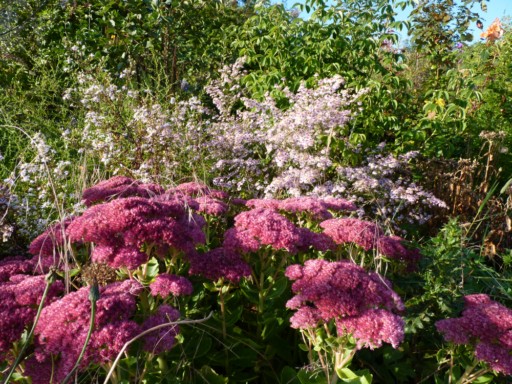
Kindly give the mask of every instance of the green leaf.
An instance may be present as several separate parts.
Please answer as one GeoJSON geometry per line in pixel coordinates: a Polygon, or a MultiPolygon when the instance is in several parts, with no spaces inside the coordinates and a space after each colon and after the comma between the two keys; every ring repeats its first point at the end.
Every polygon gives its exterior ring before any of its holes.
{"type": "Polygon", "coordinates": [[[343,382],[353,384],[372,384],[372,377],[371,373],[367,370],[362,370],[354,372],[348,368],[341,368],[336,370],[337,375],[343,382]]]}
{"type": "Polygon", "coordinates": [[[512,178],[508,180],[505,184],[500,191],[500,194],[503,194],[507,192],[512,183],[512,178]]]}
{"type": "Polygon", "coordinates": [[[327,378],[323,374],[319,374],[315,372],[307,371],[303,369],[301,369],[297,374],[297,378],[298,378],[301,384],[328,384],[327,378]]]}
{"type": "Polygon", "coordinates": [[[200,377],[200,382],[202,382],[210,384],[227,384],[229,381],[229,379],[215,372],[211,367],[207,366],[203,366],[199,371],[201,375],[198,375],[198,380],[200,377]]]}
{"type": "Polygon", "coordinates": [[[284,384],[284,383],[289,384],[297,384],[301,382],[298,378],[297,372],[292,368],[288,366],[286,366],[281,370],[280,382],[284,384]]]}
{"type": "Polygon", "coordinates": [[[158,260],[154,257],[152,257],[147,263],[146,275],[146,279],[149,281],[156,277],[159,272],[159,265],[158,260]]]}

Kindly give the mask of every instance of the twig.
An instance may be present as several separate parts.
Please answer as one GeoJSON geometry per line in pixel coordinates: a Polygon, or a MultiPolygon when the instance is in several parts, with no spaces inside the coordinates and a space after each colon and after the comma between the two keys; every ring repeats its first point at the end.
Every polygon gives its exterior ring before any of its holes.
{"type": "Polygon", "coordinates": [[[83,346],[79,356],[72,369],[63,380],[62,384],[66,384],[68,380],[72,377],[74,373],[79,367],[79,365],[84,355],[94,329],[95,319],[96,315],[97,301],[99,298],[99,290],[98,285],[96,281],[90,287],[89,299],[91,302],[91,313],[89,329],[83,346]]]}
{"type": "Polygon", "coordinates": [[[206,321],[212,317],[213,311],[208,316],[202,319],[194,320],[186,320],[171,322],[166,323],[155,326],[140,333],[136,336],[130,340],[125,343],[114,361],[105,379],[104,384],[108,384],[109,380],[113,373],[115,368],[121,357],[130,344],[131,344],[142,337],[152,332],[165,327],[184,324],[188,324],[201,323],[206,321]]]}

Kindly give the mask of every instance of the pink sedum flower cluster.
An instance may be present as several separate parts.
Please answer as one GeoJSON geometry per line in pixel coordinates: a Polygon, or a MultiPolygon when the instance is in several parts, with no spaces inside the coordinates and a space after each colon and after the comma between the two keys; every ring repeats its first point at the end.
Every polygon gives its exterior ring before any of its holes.
{"type": "Polygon", "coordinates": [[[190,266],[189,273],[193,275],[201,275],[211,280],[216,281],[223,278],[231,282],[236,283],[243,277],[247,277],[251,275],[251,268],[242,258],[240,254],[231,250],[220,247],[204,253],[199,253],[189,256],[190,266]]]}
{"type": "Polygon", "coordinates": [[[301,231],[289,220],[272,209],[259,208],[241,213],[235,217],[235,226],[226,231],[224,237],[224,248],[243,253],[256,252],[263,246],[268,245],[276,250],[283,249],[291,253],[297,253],[302,241],[301,236],[301,231]]]}
{"type": "Polygon", "coordinates": [[[354,218],[339,218],[324,221],[319,225],[324,229],[323,233],[330,237],[336,244],[354,243],[367,251],[374,249],[382,255],[392,259],[401,261],[406,263],[409,270],[415,269],[417,263],[421,257],[418,249],[408,249],[403,245],[404,239],[398,236],[385,236],[381,228],[375,223],[354,218]]]}
{"type": "Polygon", "coordinates": [[[66,241],[65,236],[66,238],[65,232],[69,224],[70,224],[74,218],[70,217],[59,223],[54,224],[33,240],[29,247],[29,251],[34,257],[31,261],[40,273],[46,273],[51,266],[57,266],[61,261],[61,256],[66,241]]]}
{"type": "MultiPolygon", "coordinates": [[[[35,330],[35,355],[26,361],[26,374],[32,377],[34,384],[47,383],[53,368],[53,380],[60,383],[71,370],[76,362],[85,341],[88,332],[90,319],[91,303],[88,298],[89,288],[83,287],[44,308],[35,330]]],[[[139,283],[133,280],[127,280],[122,282],[112,283],[100,289],[100,298],[97,302],[97,310],[95,320],[95,327],[80,367],[84,368],[93,363],[100,364],[112,361],[117,355],[126,342],[140,332],[140,326],[131,319],[137,310],[136,299],[143,288],[139,283]]]]}
{"type": "Polygon", "coordinates": [[[469,344],[475,346],[475,354],[478,359],[488,363],[491,368],[496,371],[508,375],[512,375],[512,310],[492,300],[486,294],[474,294],[465,296],[465,308],[460,318],[445,319],[437,322],[436,325],[437,330],[442,333],[445,339],[456,344],[469,344]]]}
{"type": "MultiPolygon", "coordinates": [[[[169,350],[174,346],[176,337],[179,332],[179,327],[176,325],[172,325],[158,329],[148,334],[144,338],[144,349],[156,355],[169,350]]],[[[154,327],[160,325],[178,320],[180,316],[180,312],[169,305],[164,304],[157,309],[156,313],[148,317],[142,325],[142,331],[145,331],[154,327]]]]}
{"type": "MultiPolygon", "coordinates": [[[[0,357],[11,348],[11,344],[20,338],[26,326],[32,322],[36,314],[38,305],[39,305],[46,285],[45,276],[32,276],[21,274],[11,274],[8,279],[3,280],[0,285],[0,357]]],[[[45,304],[47,305],[56,299],[57,295],[63,291],[63,283],[58,281],[52,284],[46,298],[45,304]]],[[[0,269],[6,265],[13,266],[13,259],[9,262],[2,261],[0,269]]],[[[12,272],[19,272],[19,270],[11,269],[12,272]]],[[[20,264],[23,265],[23,261],[19,260],[20,264]]],[[[5,269],[3,273],[7,273],[5,269]]]]}
{"type": "Polygon", "coordinates": [[[190,295],[193,291],[193,287],[191,282],[186,278],[181,276],[173,275],[166,273],[161,273],[156,277],[154,282],[150,284],[150,291],[152,296],[159,296],[163,298],[167,298],[171,295],[175,296],[190,295]]]}
{"type": "Polygon", "coordinates": [[[115,200],[91,207],[81,216],[73,220],[67,228],[67,234],[72,242],[92,242],[95,246],[92,253],[92,261],[100,263],[105,263],[115,268],[122,267],[134,269],[146,262],[149,258],[146,253],[141,252],[142,245],[146,243],[157,245],[159,248],[170,247],[186,252],[194,251],[196,244],[204,243],[205,239],[202,229],[205,220],[197,215],[189,215],[186,207],[179,199],[160,201],[138,197],[130,197],[115,200]]]}
{"type": "Polygon", "coordinates": [[[313,328],[321,324],[334,320],[336,324],[338,336],[352,335],[357,341],[357,348],[367,347],[372,348],[380,347],[383,342],[389,343],[396,348],[404,339],[404,322],[398,313],[404,310],[404,305],[401,299],[391,288],[391,283],[377,273],[369,272],[349,261],[330,262],[325,260],[307,260],[304,265],[292,265],[287,268],[285,275],[294,282],[291,289],[296,295],[286,303],[287,308],[297,310],[290,320],[292,328],[313,328]]]}
{"type": "Polygon", "coordinates": [[[175,187],[168,190],[167,193],[171,194],[180,195],[180,194],[192,197],[197,197],[208,196],[214,199],[224,200],[229,198],[229,196],[226,192],[215,189],[212,189],[205,185],[201,183],[195,182],[189,182],[187,183],[183,183],[175,187]]]}
{"type": "Polygon", "coordinates": [[[338,198],[323,198],[302,196],[300,197],[293,197],[282,200],[274,199],[254,199],[247,201],[246,205],[250,208],[261,208],[272,209],[285,212],[298,214],[299,213],[304,213],[314,220],[324,220],[331,219],[333,216],[330,211],[355,211],[357,208],[355,204],[344,199],[338,198]]]}
{"type": "Polygon", "coordinates": [[[90,206],[98,202],[108,201],[113,199],[138,196],[148,198],[161,194],[165,191],[161,186],[154,184],[144,184],[130,178],[123,176],[116,176],[101,182],[85,190],[82,195],[82,198],[86,206],[90,206]]]}

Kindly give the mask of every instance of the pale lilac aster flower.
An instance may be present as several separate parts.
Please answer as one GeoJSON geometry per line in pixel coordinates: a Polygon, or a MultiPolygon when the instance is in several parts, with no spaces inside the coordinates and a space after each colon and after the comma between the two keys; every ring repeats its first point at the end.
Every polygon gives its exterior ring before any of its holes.
{"type": "Polygon", "coordinates": [[[383,233],[379,226],[371,222],[361,220],[352,218],[342,218],[338,219],[329,219],[319,224],[324,229],[324,233],[331,237],[337,244],[342,244],[350,242],[354,243],[366,250],[374,248],[378,239],[383,235],[383,233]]]}
{"type": "Polygon", "coordinates": [[[349,261],[331,262],[319,259],[310,259],[305,262],[304,266],[298,265],[292,265],[287,268],[285,274],[290,280],[295,280],[291,289],[296,295],[286,303],[287,308],[298,310],[291,320],[293,328],[307,328],[322,322],[351,320],[346,324],[345,329],[337,328],[342,332],[341,336],[348,332],[355,333],[352,329],[356,323],[365,324],[371,323],[380,328],[374,329],[369,325],[356,336],[361,340],[361,345],[379,345],[382,341],[392,343],[395,347],[403,337],[403,323],[391,315],[404,310],[404,305],[401,299],[391,288],[390,282],[376,273],[369,272],[349,261]],[[377,317],[385,313],[385,317],[381,319],[377,317]],[[378,309],[382,311],[370,312],[378,309]]]}
{"type": "Polygon", "coordinates": [[[490,367],[496,371],[508,375],[512,375],[512,337],[511,333],[512,327],[512,310],[492,300],[484,294],[465,295],[465,308],[460,318],[454,318],[441,320],[435,323],[437,330],[442,333],[445,339],[456,344],[472,344],[475,348],[475,354],[477,358],[488,363],[490,367]]]}
{"type": "Polygon", "coordinates": [[[224,278],[231,282],[236,283],[243,277],[251,276],[251,267],[244,261],[240,255],[230,250],[221,247],[214,249],[203,254],[199,253],[189,255],[190,266],[189,273],[192,275],[201,275],[211,280],[216,281],[221,278],[224,278]]]}
{"type": "Polygon", "coordinates": [[[190,295],[193,291],[193,287],[191,282],[186,278],[181,276],[173,275],[165,273],[161,273],[156,277],[154,282],[150,284],[150,290],[152,296],[156,296],[160,295],[162,298],[166,298],[172,294],[174,296],[190,295]]]}
{"type": "MultiPolygon", "coordinates": [[[[179,332],[179,328],[176,324],[168,327],[161,328],[150,333],[143,338],[144,342],[144,349],[156,355],[169,350],[174,346],[176,336],[179,332]]],[[[154,315],[152,315],[145,320],[142,326],[142,330],[144,331],[156,326],[167,323],[177,321],[180,316],[180,312],[169,305],[164,304],[159,307],[154,315]]]]}
{"type": "Polygon", "coordinates": [[[291,253],[296,253],[302,244],[301,235],[301,231],[293,223],[283,216],[276,212],[269,209],[259,208],[253,210],[241,213],[235,217],[235,227],[226,231],[224,241],[224,248],[242,252],[242,253],[255,251],[262,245],[269,245],[274,249],[284,249],[291,253]]]}
{"type": "Polygon", "coordinates": [[[164,189],[160,186],[155,184],[144,184],[130,178],[122,176],[116,176],[112,178],[101,182],[85,190],[82,195],[82,198],[86,206],[88,207],[97,202],[107,201],[113,199],[127,197],[138,196],[148,198],[164,193],[164,189]]]}

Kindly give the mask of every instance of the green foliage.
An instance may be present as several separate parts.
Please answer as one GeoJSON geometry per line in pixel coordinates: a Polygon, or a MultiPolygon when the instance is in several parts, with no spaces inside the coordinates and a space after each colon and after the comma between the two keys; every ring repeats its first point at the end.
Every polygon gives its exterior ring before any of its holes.
{"type": "Polygon", "coordinates": [[[398,51],[389,46],[398,41],[394,30],[401,30],[406,23],[395,21],[394,6],[404,7],[405,3],[385,0],[371,1],[340,1],[330,5],[323,1],[312,0],[298,5],[300,10],[312,13],[307,21],[296,17],[281,5],[260,7],[254,16],[247,20],[233,44],[239,55],[246,57],[248,73],[244,81],[254,97],[262,98],[265,93],[273,90],[275,85],[283,82],[294,91],[303,79],[310,85],[316,75],[322,78],[338,74],[345,78],[347,87],[357,90],[367,88],[368,92],[361,101],[362,110],[352,125],[352,141],[356,144],[361,144],[368,140],[372,142],[383,140],[393,127],[399,130],[400,123],[398,115],[407,109],[406,83],[398,74],[403,68],[402,57],[398,51]]]}
{"type": "Polygon", "coordinates": [[[10,38],[3,47],[5,52],[0,63],[9,70],[4,79],[8,84],[14,81],[28,82],[37,62],[42,60],[51,67],[59,63],[61,70],[73,64],[64,62],[71,51],[79,51],[87,57],[91,56],[97,65],[102,62],[105,69],[112,73],[119,73],[133,61],[140,87],[172,86],[176,91],[181,80],[186,79],[190,82],[203,82],[226,60],[230,61],[234,58],[225,45],[231,38],[227,31],[242,22],[251,14],[253,5],[249,1],[243,6],[218,0],[212,1],[148,1],[138,0],[98,2],[40,0],[26,8],[9,7],[10,22],[5,25],[5,34],[10,38]],[[16,31],[16,37],[11,36],[16,31]]]}

